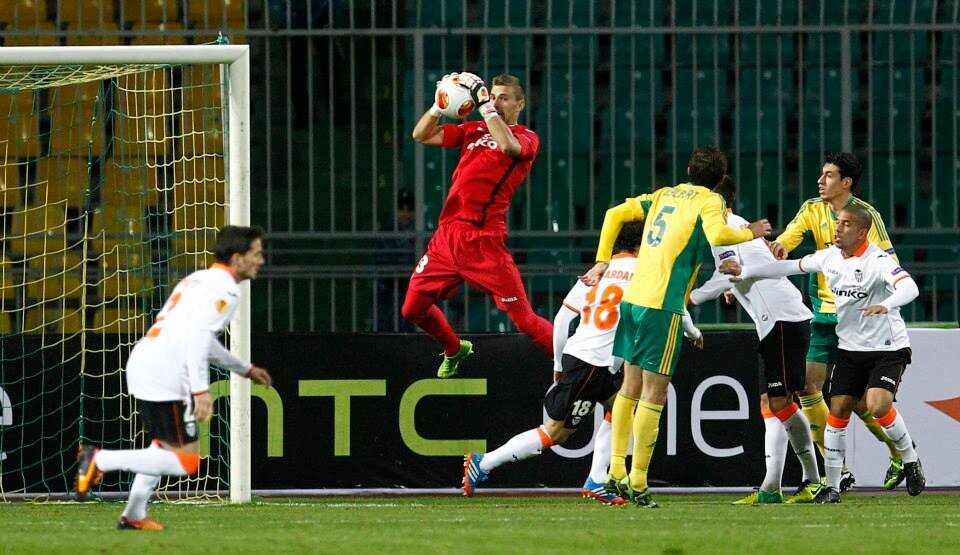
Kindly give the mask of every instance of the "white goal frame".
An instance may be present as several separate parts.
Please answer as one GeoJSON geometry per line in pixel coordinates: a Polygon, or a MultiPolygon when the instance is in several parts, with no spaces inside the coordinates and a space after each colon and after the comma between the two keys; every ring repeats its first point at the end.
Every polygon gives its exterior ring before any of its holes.
{"type": "MultiPolygon", "coordinates": [[[[70,46],[0,47],[0,65],[53,65],[186,64],[225,64],[228,83],[227,105],[227,157],[229,166],[226,175],[229,204],[228,223],[235,225],[250,225],[250,158],[249,45],[157,45],[153,46],[70,46]]],[[[245,503],[251,500],[250,393],[250,381],[231,372],[230,403],[230,503],[245,503]]],[[[249,282],[245,281],[241,286],[241,301],[230,329],[231,351],[245,360],[250,360],[251,311],[249,282]]]]}

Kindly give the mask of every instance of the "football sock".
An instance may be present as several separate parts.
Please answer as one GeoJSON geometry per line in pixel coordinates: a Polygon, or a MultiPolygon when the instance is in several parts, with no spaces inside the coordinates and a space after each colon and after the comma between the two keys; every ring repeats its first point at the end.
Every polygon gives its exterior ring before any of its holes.
{"type": "Polygon", "coordinates": [[[149,500],[160,481],[160,476],[143,474],[137,473],[131,483],[128,501],[122,514],[129,519],[140,520],[146,517],[146,506],[149,500]]]}
{"type": "Polygon", "coordinates": [[[890,458],[894,460],[901,460],[901,454],[897,447],[896,443],[885,433],[884,426],[880,425],[875,417],[870,412],[866,411],[863,413],[858,413],[858,415],[869,431],[879,440],[885,443],[888,448],[890,454],[890,458]]]}
{"type": "Polygon", "coordinates": [[[787,434],[783,424],[769,409],[762,409],[761,412],[764,420],[765,430],[764,436],[766,473],[760,489],[767,492],[775,492],[780,490],[783,470],[787,447],[787,434]]]}
{"type": "Polygon", "coordinates": [[[553,357],[553,328],[552,323],[536,314],[525,297],[516,302],[508,303],[506,311],[508,316],[514,323],[519,331],[530,337],[537,346],[550,356],[553,357]]]}
{"type": "Polygon", "coordinates": [[[626,477],[627,473],[625,463],[629,439],[633,422],[633,415],[638,403],[637,399],[618,394],[614,403],[611,420],[610,475],[618,480],[626,477]]]}
{"type": "Polygon", "coordinates": [[[610,455],[611,423],[612,413],[607,411],[603,420],[599,426],[595,437],[591,468],[589,477],[594,481],[601,484],[605,482],[607,474],[607,468],[610,461],[610,455]]]}
{"type": "Polygon", "coordinates": [[[824,450],[824,431],[829,410],[823,398],[822,391],[809,396],[799,395],[801,409],[810,424],[811,434],[814,442],[823,454],[824,450]]]}
{"type": "Polygon", "coordinates": [[[803,480],[811,482],[819,482],[820,477],[809,423],[802,411],[800,411],[795,403],[791,403],[776,414],[786,432],[789,442],[801,464],[803,471],[803,480]]]}
{"type": "Polygon", "coordinates": [[[446,356],[454,356],[459,350],[460,346],[459,339],[440,309],[435,305],[432,297],[408,291],[401,312],[403,317],[419,327],[440,343],[446,356]]]}
{"type": "Polygon", "coordinates": [[[883,426],[883,430],[890,440],[894,443],[902,457],[902,462],[914,462],[918,460],[918,456],[913,446],[913,442],[902,417],[896,408],[891,407],[890,411],[882,417],[876,419],[877,423],[883,426]]]}
{"type": "Polygon", "coordinates": [[[520,461],[540,455],[544,449],[548,448],[554,444],[542,426],[521,433],[515,436],[502,446],[484,455],[479,465],[481,471],[488,473],[500,466],[507,463],[520,461]]]}
{"type": "Polygon", "coordinates": [[[647,475],[650,462],[659,432],[659,421],[664,405],[655,404],[639,400],[633,422],[634,446],[630,477],[630,486],[635,491],[643,491],[647,489],[648,485],[647,475]]]}
{"type": "MultiPolygon", "coordinates": [[[[192,468],[192,463],[185,461],[190,455],[183,454],[179,456],[174,452],[163,448],[152,442],[148,448],[135,450],[99,450],[96,456],[95,463],[98,468],[105,472],[120,470],[132,471],[138,474],[157,475],[176,475],[180,476],[195,473],[197,468],[192,468]]],[[[197,460],[199,463],[199,457],[194,456],[197,460]]]]}
{"type": "Polygon", "coordinates": [[[843,419],[828,415],[824,438],[824,463],[828,486],[838,490],[844,463],[846,444],[846,435],[849,419],[843,419]]]}

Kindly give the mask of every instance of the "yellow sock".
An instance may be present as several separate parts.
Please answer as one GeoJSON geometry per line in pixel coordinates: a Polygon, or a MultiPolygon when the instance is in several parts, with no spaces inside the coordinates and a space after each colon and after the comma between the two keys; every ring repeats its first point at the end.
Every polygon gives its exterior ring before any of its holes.
{"type": "Polygon", "coordinates": [[[886,444],[890,454],[891,459],[898,461],[902,459],[900,452],[898,451],[894,442],[889,438],[880,424],[876,422],[875,418],[870,412],[866,411],[863,413],[858,413],[858,415],[868,429],[877,439],[886,444]]]}
{"type": "Polygon", "coordinates": [[[813,440],[822,454],[824,447],[824,434],[829,410],[824,400],[821,391],[815,394],[807,396],[799,396],[802,411],[810,423],[810,427],[813,440]]]}
{"type": "Polygon", "coordinates": [[[659,431],[659,421],[664,406],[656,404],[639,401],[633,423],[634,443],[633,457],[630,475],[631,488],[635,491],[645,491],[648,486],[647,478],[650,461],[656,444],[659,431]]]}
{"type": "Polygon", "coordinates": [[[628,442],[631,431],[634,411],[639,400],[618,394],[615,400],[611,417],[611,456],[609,473],[612,477],[619,480],[627,475],[625,463],[628,442]]]}

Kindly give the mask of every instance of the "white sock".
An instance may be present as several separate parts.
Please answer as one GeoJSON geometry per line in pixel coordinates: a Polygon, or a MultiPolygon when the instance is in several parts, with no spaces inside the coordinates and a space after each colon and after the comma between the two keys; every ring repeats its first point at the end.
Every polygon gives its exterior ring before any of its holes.
{"type": "Polygon", "coordinates": [[[839,491],[839,484],[844,464],[846,445],[846,425],[842,428],[837,428],[829,424],[826,425],[824,439],[824,463],[827,480],[827,485],[839,491]]]}
{"type": "Polygon", "coordinates": [[[180,462],[179,458],[171,451],[162,448],[152,443],[148,448],[135,450],[100,450],[95,457],[95,465],[104,472],[119,470],[131,471],[139,474],[156,475],[186,475],[186,472],[180,462]]]}
{"type": "Polygon", "coordinates": [[[772,416],[764,418],[765,430],[765,451],[766,473],[760,489],[767,492],[775,492],[780,490],[781,482],[787,447],[787,435],[783,425],[776,417],[772,416]]]}
{"type": "Polygon", "coordinates": [[[140,520],[146,517],[146,506],[149,500],[156,488],[160,480],[160,476],[142,474],[138,473],[131,484],[128,501],[122,514],[129,519],[140,520]]]}
{"type": "Polygon", "coordinates": [[[534,429],[526,431],[515,436],[502,446],[484,455],[479,465],[481,471],[487,473],[504,464],[527,459],[541,454],[544,447],[540,431],[542,426],[534,429]]]}
{"type": "Polygon", "coordinates": [[[888,426],[883,427],[886,434],[895,444],[902,457],[903,463],[912,462],[917,462],[918,456],[913,446],[913,442],[901,414],[897,412],[893,423],[888,426]]]}
{"type": "Polygon", "coordinates": [[[801,410],[797,410],[787,420],[782,423],[794,451],[802,466],[803,472],[803,480],[815,483],[819,482],[820,478],[809,421],[801,410]]]}
{"type": "Polygon", "coordinates": [[[597,431],[595,438],[593,455],[589,478],[598,483],[604,483],[607,476],[607,470],[610,458],[611,444],[610,445],[611,431],[611,423],[605,419],[601,423],[597,431]]]}

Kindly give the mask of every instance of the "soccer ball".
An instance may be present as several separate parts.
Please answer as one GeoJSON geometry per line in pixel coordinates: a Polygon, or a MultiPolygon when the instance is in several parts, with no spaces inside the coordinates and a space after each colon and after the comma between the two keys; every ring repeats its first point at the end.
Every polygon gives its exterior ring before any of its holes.
{"type": "Polygon", "coordinates": [[[442,114],[450,118],[457,119],[462,119],[471,113],[475,106],[468,88],[460,83],[456,76],[446,76],[440,82],[437,88],[435,101],[442,114]]]}

